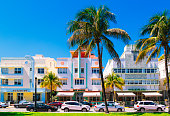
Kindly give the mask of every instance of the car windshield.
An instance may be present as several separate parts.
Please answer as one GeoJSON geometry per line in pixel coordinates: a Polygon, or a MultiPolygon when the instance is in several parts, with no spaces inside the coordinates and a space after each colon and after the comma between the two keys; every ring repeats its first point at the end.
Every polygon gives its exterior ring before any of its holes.
{"type": "Polygon", "coordinates": [[[84,104],[80,103],[78,104],[82,105],[84,104]]]}

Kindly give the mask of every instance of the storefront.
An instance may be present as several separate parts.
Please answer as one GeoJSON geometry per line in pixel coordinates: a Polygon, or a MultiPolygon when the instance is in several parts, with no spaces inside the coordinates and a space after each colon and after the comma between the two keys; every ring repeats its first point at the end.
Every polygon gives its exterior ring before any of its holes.
{"type": "MultiPolygon", "coordinates": [[[[26,100],[31,102],[34,101],[35,97],[34,97],[35,95],[34,94],[35,90],[34,89],[26,88],[1,88],[1,100],[2,102],[9,101],[12,103],[17,103],[22,100],[26,100]]],[[[46,98],[46,93],[45,88],[37,88],[37,101],[43,101],[45,104],[46,98]]]]}

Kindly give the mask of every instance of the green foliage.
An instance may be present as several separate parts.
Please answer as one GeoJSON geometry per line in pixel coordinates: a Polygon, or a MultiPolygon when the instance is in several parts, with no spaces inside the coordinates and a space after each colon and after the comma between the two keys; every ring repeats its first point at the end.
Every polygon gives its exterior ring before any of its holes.
{"type": "Polygon", "coordinates": [[[130,38],[126,31],[122,30],[123,29],[115,28],[109,29],[110,25],[110,21],[116,23],[116,21],[115,14],[114,14],[108,10],[110,9],[105,6],[100,6],[98,9],[94,7],[92,7],[84,9],[77,14],[75,20],[68,23],[68,34],[72,33],[72,36],[71,36],[68,41],[71,48],[77,45],[79,46],[78,49],[81,48],[85,48],[87,49],[86,54],[90,53],[88,52],[90,51],[96,47],[97,43],[99,43],[102,49],[103,45],[108,51],[112,58],[117,58],[115,59],[119,60],[119,56],[115,50],[114,48],[114,44],[112,42],[108,37],[111,37],[122,40],[125,43],[129,43],[127,42],[131,39],[130,38]]]}
{"type": "Polygon", "coordinates": [[[123,78],[118,75],[117,75],[114,73],[110,74],[106,77],[105,83],[105,87],[107,88],[110,88],[114,89],[114,86],[121,90],[122,90],[125,83],[123,78]]]}
{"type": "Polygon", "coordinates": [[[53,73],[51,72],[49,73],[43,77],[43,79],[44,81],[40,83],[40,87],[44,88],[44,87],[48,89],[51,89],[52,86],[52,90],[56,91],[57,87],[61,88],[62,84],[58,77],[54,75],[56,74],[53,73]]]}
{"type": "Polygon", "coordinates": [[[159,56],[162,50],[166,48],[167,55],[168,53],[169,55],[170,45],[169,47],[170,39],[170,19],[167,11],[165,11],[161,14],[157,14],[150,19],[149,23],[142,28],[142,30],[141,35],[145,35],[149,34],[150,36],[149,38],[141,39],[140,38],[137,42],[136,40],[136,46],[138,50],[139,48],[139,54],[136,60],[136,64],[139,60],[140,61],[146,57],[147,55],[148,57],[147,63],[152,59],[150,58],[154,58],[159,56]]]}

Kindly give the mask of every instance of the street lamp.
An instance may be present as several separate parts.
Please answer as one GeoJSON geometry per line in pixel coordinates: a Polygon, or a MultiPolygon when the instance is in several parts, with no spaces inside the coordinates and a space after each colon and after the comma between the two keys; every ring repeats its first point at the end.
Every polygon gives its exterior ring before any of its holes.
{"type": "Polygon", "coordinates": [[[35,77],[35,96],[34,94],[35,106],[34,110],[36,113],[37,109],[37,77],[35,77]]]}

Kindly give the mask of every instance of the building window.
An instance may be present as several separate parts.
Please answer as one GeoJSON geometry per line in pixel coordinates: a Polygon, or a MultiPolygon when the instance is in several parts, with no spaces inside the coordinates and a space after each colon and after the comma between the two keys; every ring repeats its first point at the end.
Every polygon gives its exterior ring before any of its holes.
{"type": "Polygon", "coordinates": [[[15,68],[14,71],[15,74],[21,74],[21,68],[15,68]]]}
{"type": "Polygon", "coordinates": [[[21,79],[14,79],[14,85],[21,85],[21,79]]]}
{"type": "Polygon", "coordinates": [[[159,70],[157,69],[121,69],[117,68],[112,70],[114,71],[112,72],[117,73],[155,73],[159,70]]]}
{"type": "Polygon", "coordinates": [[[58,74],[67,74],[67,68],[58,68],[58,74]]]}
{"type": "Polygon", "coordinates": [[[8,74],[8,68],[1,68],[1,73],[4,74],[8,74]]]}
{"type": "Polygon", "coordinates": [[[75,68],[75,73],[78,73],[78,68],[75,68]]]}
{"type": "Polygon", "coordinates": [[[99,74],[99,68],[92,68],[92,73],[97,74],[99,74]]]}
{"type": "Polygon", "coordinates": [[[82,79],[75,79],[75,85],[84,85],[84,80],[82,79]]]}
{"type": "Polygon", "coordinates": [[[63,85],[67,85],[67,79],[62,79],[59,81],[61,81],[63,85]]]}
{"type": "Polygon", "coordinates": [[[38,74],[44,74],[44,68],[38,68],[38,74]]]}
{"type": "Polygon", "coordinates": [[[17,100],[19,101],[23,100],[23,93],[17,93],[17,100]]]}
{"type": "Polygon", "coordinates": [[[8,101],[13,101],[13,93],[8,93],[8,101]]]}
{"type": "Polygon", "coordinates": [[[42,79],[38,79],[38,85],[41,85],[39,84],[45,80],[42,79]]]}
{"type": "Polygon", "coordinates": [[[92,85],[101,85],[101,80],[92,80],[92,85]]]}
{"type": "MultiPolygon", "coordinates": [[[[37,100],[36,98],[37,101],[41,101],[40,96],[41,98],[40,93],[37,93],[37,100]]],[[[35,95],[33,92],[33,101],[35,101],[35,95]]]]}
{"type": "Polygon", "coordinates": [[[8,79],[2,79],[2,85],[8,85],[8,79]]]}
{"type": "Polygon", "coordinates": [[[81,73],[84,73],[84,68],[81,68],[81,73]]]}

